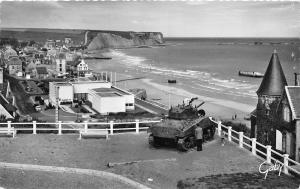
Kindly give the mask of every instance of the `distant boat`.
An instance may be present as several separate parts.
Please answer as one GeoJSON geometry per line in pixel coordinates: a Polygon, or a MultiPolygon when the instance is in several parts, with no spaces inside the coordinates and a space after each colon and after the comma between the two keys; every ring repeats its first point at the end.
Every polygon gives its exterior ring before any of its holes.
{"type": "Polygon", "coordinates": [[[253,72],[249,71],[239,71],[239,76],[241,76],[254,77],[259,78],[264,77],[264,74],[263,74],[259,72],[255,72],[251,71],[253,72]]]}
{"type": "Polygon", "coordinates": [[[176,80],[170,80],[169,78],[168,83],[176,83],[176,80]]]}

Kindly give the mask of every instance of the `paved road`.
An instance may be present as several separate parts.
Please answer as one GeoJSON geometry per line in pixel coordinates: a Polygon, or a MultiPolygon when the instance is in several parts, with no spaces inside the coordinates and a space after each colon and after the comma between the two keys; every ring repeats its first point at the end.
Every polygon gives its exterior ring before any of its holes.
{"type": "Polygon", "coordinates": [[[137,98],[135,98],[135,104],[139,107],[145,110],[151,112],[149,113],[154,113],[160,115],[165,114],[165,116],[168,112],[168,110],[162,107],[160,107],[157,105],[152,104],[146,101],[141,100],[137,98]]]}

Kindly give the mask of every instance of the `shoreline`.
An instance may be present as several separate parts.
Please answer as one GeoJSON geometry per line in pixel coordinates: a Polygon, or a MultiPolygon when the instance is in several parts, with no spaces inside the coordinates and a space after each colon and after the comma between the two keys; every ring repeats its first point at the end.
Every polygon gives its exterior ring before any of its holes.
{"type": "MultiPolygon", "coordinates": [[[[100,72],[105,70],[117,73],[117,87],[124,89],[142,88],[146,90],[148,99],[157,99],[157,102],[164,104],[168,106],[169,104],[173,106],[176,105],[181,104],[185,98],[189,98],[198,97],[199,100],[195,101],[194,105],[200,104],[203,100],[206,103],[200,107],[204,109],[207,113],[207,115],[215,117],[217,119],[227,120],[231,120],[233,116],[237,115],[237,121],[250,123],[248,121],[243,119],[252,112],[256,107],[245,103],[241,103],[241,100],[237,101],[222,98],[222,94],[209,96],[208,92],[203,91],[203,94],[201,91],[203,90],[195,91],[191,91],[181,85],[171,84],[159,82],[161,79],[165,79],[164,76],[160,76],[154,75],[141,68],[137,67],[138,64],[134,62],[129,62],[128,65],[122,57],[126,55],[116,53],[112,50],[113,51],[106,52],[105,55],[113,57],[113,59],[105,61],[89,61],[89,66],[96,72],[100,72]],[[141,78],[139,79],[131,79],[133,78],[141,78]]],[[[131,57],[132,59],[137,57],[131,57]]]]}
{"type": "Polygon", "coordinates": [[[198,100],[194,101],[193,105],[199,105],[202,101],[206,102],[199,108],[205,110],[207,116],[211,116],[219,120],[231,120],[233,115],[237,114],[237,119],[234,121],[238,121],[244,123],[249,127],[250,122],[248,120],[244,120],[244,117],[248,115],[255,107],[248,105],[235,102],[227,100],[219,99],[203,96],[199,94],[194,94],[184,90],[185,89],[179,89],[172,86],[167,86],[151,82],[151,79],[147,78],[142,78],[144,79],[130,80],[122,81],[117,83],[117,87],[121,88],[126,90],[134,88],[142,88],[146,90],[147,95],[147,99],[159,99],[157,102],[161,103],[167,106],[172,105],[170,106],[175,106],[182,103],[185,98],[198,97],[198,100]],[[248,108],[249,112],[246,111],[248,108]]]}

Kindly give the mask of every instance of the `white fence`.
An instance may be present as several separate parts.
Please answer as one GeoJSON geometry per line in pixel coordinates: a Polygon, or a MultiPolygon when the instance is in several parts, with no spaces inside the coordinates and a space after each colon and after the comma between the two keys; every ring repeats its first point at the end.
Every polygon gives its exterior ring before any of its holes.
{"type": "Polygon", "coordinates": [[[148,129],[148,126],[142,126],[139,124],[156,123],[161,122],[161,120],[134,120],[136,121],[124,122],[116,122],[112,121],[108,122],[94,122],[68,123],[64,123],[60,121],[57,123],[39,123],[35,121],[30,122],[16,123],[11,123],[13,122],[9,121],[6,123],[0,123],[2,127],[7,125],[7,130],[24,131],[32,131],[32,134],[37,134],[37,131],[57,131],[58,136],[59,135],[63,134],[63,131],[71,131],[75,132],[77,131],[79,132],[84,129],[85,131],[90,130],[108,130],[110,135],[113,135],[115,132],[120,131],[134,131],[138,134],[141,130],[145,130],[148,129]],[[118,127],[115,125],[133,125],[133,127],[118,127]],[[46,126],[50,126],[48,125],[52,125],[54,126],[49,128],[49,127],[42,128],[40,127],[46,126]],[[99,128],[88,128],[91,126],[97,127],[99,128]]]}
{"type": "Polygon", "coordinates": [[[286,174],[290,174],[288,173],[293,172],[299,176],[300,176],[300,171],[296,169],[295,170],[295,166],[300,168],[300,163],[290,159],[288,154],[281,154],[273,150],[271,146],[269,145],[266,146],[256,141],[256,138],[250,138],[246,136],[245,136],[243,132],[237,132],[233,130],[232,131],[232,127],[223,125],[221,122],[217,122],[211,119],[214,123],[218,124],[217,131],[218,135],[221,136],[222,128],[223,130],[223,131],[227,137],[228,141],[237,143],[238,144],[240,148],[244,148],[252,152],[252,154],[256,156],[260,154],[260,155],[265,157],[267,163],[275,163],[280,164],[283,168],[283,172],[286,174]],[[274,156],[280,157],[280,159],[276,159],[274,156]],[[258,145],[260,149],[264,149],[262,151],[257,148],[258,145]],[[233,134],[237,136],[239,137],[237,137],[233,136],[233,134]],[[265,149],[266,153],[264,152],[263,152],[265,149]],[[224,130],[227,130],[227,132],[225,131],[224,130]]]}

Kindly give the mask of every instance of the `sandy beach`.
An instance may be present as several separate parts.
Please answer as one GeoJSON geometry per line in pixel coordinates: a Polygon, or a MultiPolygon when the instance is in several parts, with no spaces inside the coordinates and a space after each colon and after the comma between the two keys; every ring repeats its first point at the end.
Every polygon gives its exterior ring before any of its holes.
{"type": "Polygon", "coordinates": [[[152,100],[166,105],[167,106],[172,106],[177,105],[182,103],[185,98],[189,98],[198,97],[198,100],[193,103],[195,105],[199,104],[204,101],[205,103],[200,107],[205,110],[207,115],[212,116],[218,119],[231,119],[236,114],[238,120],[246,123],[249,125],[244,119],[245,116],[255,109],[255,106],[250,105],[224,99],[207,96],[206,94],[196,93],[184,89],[180,87],[180,84],[168,84],[164,78],[159,78],[152,75],[147,72],[147,68],[143,69],[139,69],[134,66],[134,64],[127,66],[119,60],[122,58],[110,53],[105,53],[105,56],[112,56],[114,59],[108,61],[102,60],[88,60],[89,66],[93,71],[99,73],[103,73],[108,72],[109,77],[111,76],[111,72],[113,72],[113,82],[115,78],[114,73],[116,71],[116,83],[117,87],[124,89],[142,88],[146,90],[148,100],[152,100]],[[138,77],[139,79],[126,80],[126,79],[135,78],[138,77]],[[160,79],[160,83],[158,82],[160,79]],[[124,80],[126,81],[119,81],[124,80]]]}

